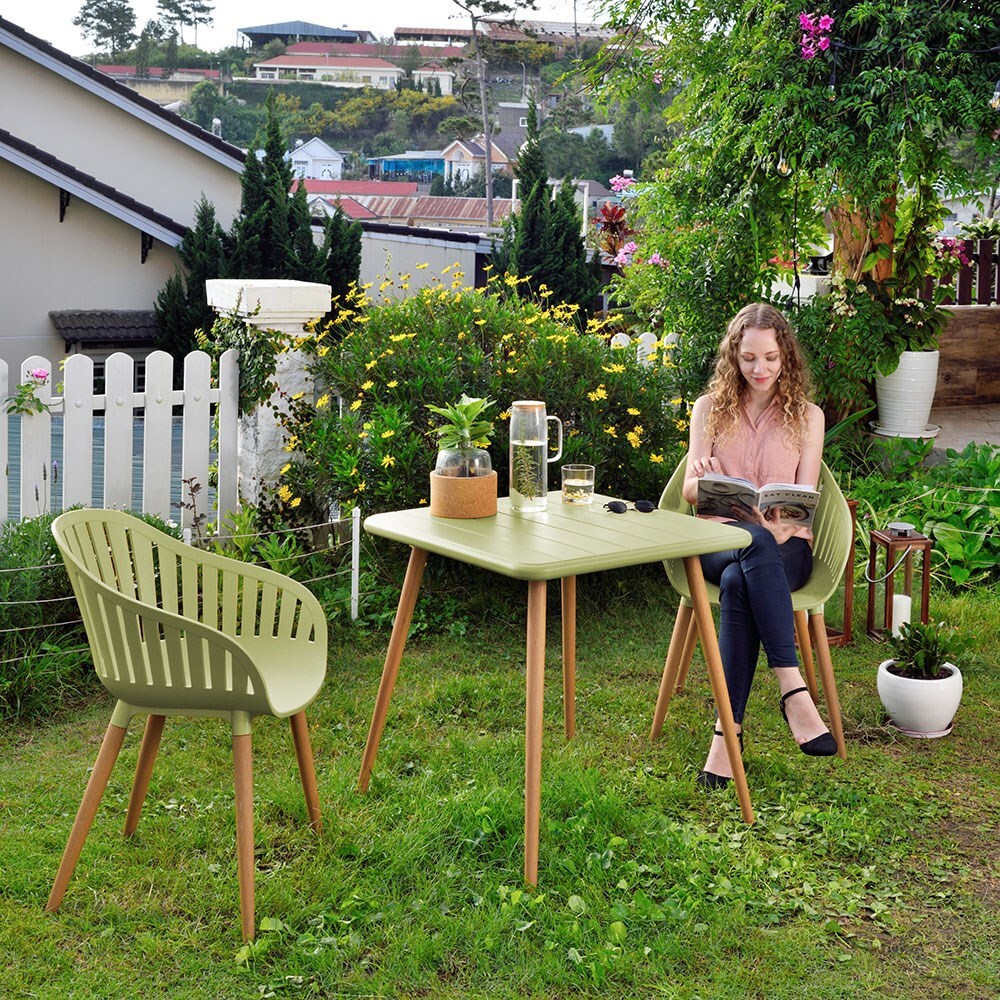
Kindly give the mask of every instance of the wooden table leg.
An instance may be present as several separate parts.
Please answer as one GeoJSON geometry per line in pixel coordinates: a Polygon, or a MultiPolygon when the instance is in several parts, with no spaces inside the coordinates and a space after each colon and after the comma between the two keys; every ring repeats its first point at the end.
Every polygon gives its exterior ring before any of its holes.
{"type": "Polygon", "coordinates": [[[744,821],[753,824],[754,818],[727,687],[725,680],[714,622],[706,591],[700,560],[697,555],[683,558],[692,602],[702,644],[702,648],[714,697],[744,821]]]}
{"type": "Polygon", "coordinates": [[[576,639],[576,576],[561,579],[562,625],[563,695],[564,709],[564,723],[565,737],[570,740],[575,734],[575,677],[576,663],[575,659],[576,639]]]}
{"type": "Polygon", "coordinates": [[[364,753],[357,787],[360,792],[365,792],[368,787],[371,773],[397,676],[400,663],[428,555],[427,551],[413,547],[411,552],[384,665],[372,720],[364,753]]]}
{"type": "Polygon", "coordinates": [[[546,611],[546,581],[529,581],[528,589],[526,659],[526,726],[525,749],[525,828],[524,881],[533,888],[537,883],[540,812],[542,737],[546,611]]]}

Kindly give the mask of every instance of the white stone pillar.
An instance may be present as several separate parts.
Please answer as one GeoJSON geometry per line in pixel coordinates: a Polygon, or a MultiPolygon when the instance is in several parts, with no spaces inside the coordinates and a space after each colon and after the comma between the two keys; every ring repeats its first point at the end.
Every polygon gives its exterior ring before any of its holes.
{"type": "MultiPolygon", "coordinates": [[[[279,279],[213,279],[206,282],[207,301],[219,314],[236,312],[265,337],[270,329],[294,337],[303,337],[305,325],[328,312],[331,305],[331,287],[325,284],[279,279]]],[[[240,418],[237,466],[240,498],[252,504],[259,504],[262,492],[275,490],[279,483],[279,472],[288,459],[286,430],[278,424],[272,406],[265,405],[240,418]]],[[[301,392],[310,397],[314,390],[304,351],[292,350],[277,356],[275,378],[280,391],[271,397],[271,405],[286,413],[288,408],[281,392],[289,397],[301,392]]]]}

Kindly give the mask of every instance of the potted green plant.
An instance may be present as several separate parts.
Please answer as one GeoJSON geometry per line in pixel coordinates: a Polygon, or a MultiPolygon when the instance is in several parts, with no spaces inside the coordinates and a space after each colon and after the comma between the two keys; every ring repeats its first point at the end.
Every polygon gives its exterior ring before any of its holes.
{"type": "Polygon", "coordinates": [[[458,402],[441,407],[428,404],[427,409],[444,418],[444,422],[430,431],[437,436],[439,449],[435,467],[430,476],[430,511],[433,516],[457,518],[477,518],[495,515],[497,510],[497,478],[487,449],[494,424],[484,416],[495,403],[488,398],[470,397],[463,393],[458,402]]]}
{"type": "Polygon", "coordinates": [[[955,662],[962,657],[966,644],[954,628],[942,623],[905,622],[888,639],[893,657],[882,662],[878,668],[877,687],[881,701],[894,725],[905,734],[919,738],[934,738],[949,734],[962,695],[963,683],[961,672],[955,662]]]}

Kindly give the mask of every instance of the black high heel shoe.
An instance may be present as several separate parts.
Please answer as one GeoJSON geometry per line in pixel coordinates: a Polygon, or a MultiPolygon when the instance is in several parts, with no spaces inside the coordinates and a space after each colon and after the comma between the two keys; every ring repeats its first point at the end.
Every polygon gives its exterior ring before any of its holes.
{"type": "MultiPolygon", "coordinates": [[[[836,754],[838,750],[836,740],[829,731],[799,745],[799,749],[805,754],[811,756],[831,756],[836,754]]],[[[802,686],[792,690],[781,696],[779,705],[783,718],[788,722],[785,706],[785,702],[791,697],[799,693],[808,691],[807,687],[802,686]]]]}
{"type": "MultiPolygon", "coordinates": [[[[716,774],[705,770],[701,770],[695,780],[695,784],[700,787],[706,789],[717,789],[726,787],[729,784],[731,777],[716,774]]],[[[743,734],[742,729],[737,735],[739,741],[741,756],[743,751],[743,734]]],[[[723,736],[723,732],[718,729],[714,729],[714,735],[723,736]]]]}

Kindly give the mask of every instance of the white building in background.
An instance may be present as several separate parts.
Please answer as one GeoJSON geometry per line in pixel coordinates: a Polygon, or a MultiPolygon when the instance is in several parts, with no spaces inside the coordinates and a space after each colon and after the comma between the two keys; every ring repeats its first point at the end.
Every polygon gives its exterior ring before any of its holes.
{"type": "Polygon", "coordinates": [[[254,64],[254,78],[260,80],[278,80],[285,79],[314,82],[359,89],[366,87],[384,90],[393,89],[406,74],[401,68],[379,58],[354,57],[325,54],[288,53],[254,64]]]}
{"type": "Polygon", "coordinates": [[[294,176],[307,179],[340,180],[343,172],[344,156],[317,136],[305,142],[298,141],[295,148],[289,155],[294,176]]]}
{"type": "Polygon", "coordinates": [[[437,83],[440,89],[441,96],[449,96],[453,94],[456,74],[452,71],[447,69],[438,63],[434,62],[425,65],[413,71],[413,79],[416,84],[423,84],[424,89],[428,90],[432,83],[437,83]]]}

